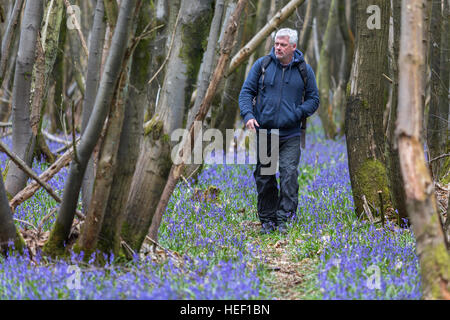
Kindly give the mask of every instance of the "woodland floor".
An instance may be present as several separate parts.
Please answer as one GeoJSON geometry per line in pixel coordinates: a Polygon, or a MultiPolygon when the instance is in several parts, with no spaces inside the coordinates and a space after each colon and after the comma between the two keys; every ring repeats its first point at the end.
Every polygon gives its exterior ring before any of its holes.
{"type": "MultiPolygon", "coordinates": [[[[181,181],[173,194],[159,230],[159,247],[146,242],[139,256],[125,265],[112,262],[102,268],[82,264],[80,289],[74,290],[65,283],[70,275],[68,270],[79,263],[75,256],[69,261],[53,261],[39,257],[39,249],[45,241],[55,219],[57,204],[43,190],[17,208],[14,216],[30,247],[37,254],[31,262],[28,258],[12,257],[0,263],[0,299],[289,299],[420,299],[420,274],[413,233],[410,229],[399,228],[392,222],[396,220],[395,214],[385,217],[388,221],[384,228],[380,224],[374,225],[356,218],[353,208],[346,153],[345,141],[342,137],[336,141],[325,140],[317,122],[308,127],[307,148],[302,152],[299,170],[299,206],[297,216],[290,221],[286,236],[276,232],[263,236],[259,234],[260,224],[256,216],[256,194],[251,165],[207,165],[195,181],[181,181]],[[213,198],[207,196],[212,186],[216,191],[213,198]]],[[[436,186],[441,213],[447,212],[448,186],[436,186]]],[[[49,182],[56,192],[62,194],[67,168],[49,182]]],[[[35,162],[33,168],[38,174],[49,165],[35,162]]],[[[0,153],[2,171],[6,164],[6,157],[0,153]]],[[[75,238],[80,226],[76,226],[73,235],[75,238]]],[[[50,145],[55,149],[61,145],[50,145]]]]}

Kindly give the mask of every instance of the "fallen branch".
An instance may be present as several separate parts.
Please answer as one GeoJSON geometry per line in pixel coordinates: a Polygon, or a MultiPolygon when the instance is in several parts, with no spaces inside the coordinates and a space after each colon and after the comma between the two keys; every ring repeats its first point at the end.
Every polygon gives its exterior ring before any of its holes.
{"type": "Polygon", "coordinates": [[[430,163],[434,161],[438,160],[442,158],[450,156],[450,153],[446,153],[448,154],[443,154],[432,159],[427,162],[430,163]]]}
{"type": "MultiPolygon", "coordinates": [[[[70,163],[73,153],[73,149],[70,150],[62,156],[45,171],[39,176],[30,168],[19,158],[11,152],[7,146],[0,140],[0,148],[26,173],[35,180],[14,196],[9,203],[12,211],[14,211],[16,207],[28,199],[32,197],[41,186],[59,203],[61,202],[61,198],[56,194],[46,182],[49,180],[64,167],[70,163]]],[[[84,214],[83,214],[77,210],[76,214],[80,219],[84,219],[84,214]]]]}
{"type": "Polygon", "coordinates": [[[10,159],[23,171],[30,177],[32,178],[42,186],[55,200],[60,197],[51,189],[51,188],[48,184],[40,179],[37,175],[26,163],[10,150],[6,144],[4,142],[0,141],[0,150],[7,154],[10,159]]]}
{"type": "Polygon", "coordinates": [[[366,198],[365,195],[362,195],[363,204],[363,208],[366,215],[367,216],[370,223],[373,224],[375,223],[375,219],[374,219],[370,209],[366,198]]]}
{"type": "Polygon", "coordinates": [[[16,221],[30,226],[37,231],[37,228],[32,224],[24,220],[18,219],[19,218],[14,218],[12,219],[16,221]]]}
{"type": "Polygon", "coordinates": [[[42,132],[45,137],[51,141],[62,144],[66,146],[70,146],[72,145],[72,141],[67,141],[57,137],[44,130],[42,130],[42,132]]]}

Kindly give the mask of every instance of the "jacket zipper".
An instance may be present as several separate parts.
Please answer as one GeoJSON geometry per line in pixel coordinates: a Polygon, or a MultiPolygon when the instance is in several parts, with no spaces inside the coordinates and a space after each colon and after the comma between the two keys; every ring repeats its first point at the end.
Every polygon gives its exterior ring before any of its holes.
{"type": "Polygon", "coordinates": [[[280,109],[281,99],[282,89],[284,85],[284,75],[286,67],[283,67],[282,70],[282,76],[280,88],[279,99],[277,107],[277,113],[276,117],[277,121],[276,120],[276,125],[278,128],[279,130],[279,117],[280,109]]]}

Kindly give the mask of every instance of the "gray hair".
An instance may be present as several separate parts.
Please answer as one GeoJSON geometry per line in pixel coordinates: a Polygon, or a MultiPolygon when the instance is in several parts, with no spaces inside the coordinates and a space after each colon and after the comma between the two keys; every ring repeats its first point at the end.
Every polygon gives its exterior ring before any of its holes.
{"type": "Polygon", "coordinates": [[[288,36],[289,38],[289,43],[292,44],[297,44],[298,38],[298,34],[296,30],[288,28],[283,28],[279,30],[278,30],[275,36],[275,40],[277,37],[281,37],[288,36]]]}

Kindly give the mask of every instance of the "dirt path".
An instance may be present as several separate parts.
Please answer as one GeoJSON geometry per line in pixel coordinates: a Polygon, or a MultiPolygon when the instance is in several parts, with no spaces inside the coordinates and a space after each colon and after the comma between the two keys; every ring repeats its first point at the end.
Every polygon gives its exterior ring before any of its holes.
{"type": "Polygon", "coordinates": [[[252,244],[257,245],[261,248],[263,256],[269,275],[264,281],[270,287],[273,298],[281,300],[292,300],[311,299],[317,295],[319,289],[316,284],[316,279],[318,260],[306,258],[296,262],[291,252],[293,246],[289,246],[289,240],[285,236],[279,239],[275,235],[273,238],[259,235],[260,223],[252,221],[246,221],[242,226],[248,231],[252,231],[252,244]]]}

